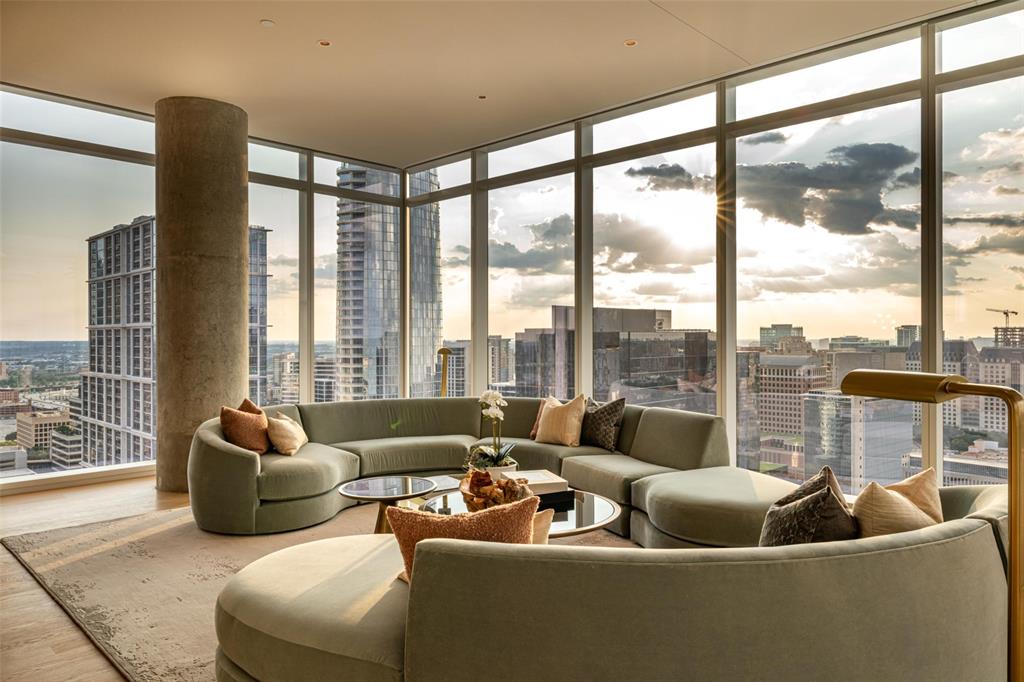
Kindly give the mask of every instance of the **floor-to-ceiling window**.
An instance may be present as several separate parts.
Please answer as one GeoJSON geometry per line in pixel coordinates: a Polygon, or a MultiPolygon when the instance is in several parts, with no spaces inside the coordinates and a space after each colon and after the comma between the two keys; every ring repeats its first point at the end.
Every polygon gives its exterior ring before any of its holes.
{"type": "MultiPolygon", "coordinates": [[[[154,185],[153,167],[132,163],[5,142],[0,143],[0,477],[15,477],[152,460],[155,454],[156,323],[154,185]]],[[[67,135],[83,141],[148,151],[152,149],[152,123],[6,92],[0,94],[0,124],[49,135],[67,135]]]]}
{"type": "MultiPolygon", "coordinates": [[[[958,373],[981,383],[1009,386],[1019,391],[1024,387],[1024,76],[948,90],[941,95],[943,266],[943,371],[958,373]]],[[[942,404],[944,481],[947,485],[1006,481],[1007,475],[1007,411],[1000,399],[969,397],[942,404]]],[[[1024,11],[1000,14],[970,23],[955,22],[940,33],[938,60],[941,71],[949,71],[1024,53],[1024,11]]]]}
{"type": "Polygon", "coordinates": [[[488,342],[507,348],[510,355],[511,375],[506,382],[491,381],[502,377],[488,377],[488,383],[506,383],[505,392],[511,395],[537,397],[552,395],[561,398],[572,397],[575,391],[574,354],[575,345],[574,288],[574,187],[572,175],[562,175],[489,191],[488,199],[488,342]]]}
{"type": "Polygon", "coordinates": [[[716,410],[716,234],[715,145],[705,145],[599,167],[593,170],[593,393],[597,401],[625,398],[629,404],[675,408],[714,414],[716,410]]]}

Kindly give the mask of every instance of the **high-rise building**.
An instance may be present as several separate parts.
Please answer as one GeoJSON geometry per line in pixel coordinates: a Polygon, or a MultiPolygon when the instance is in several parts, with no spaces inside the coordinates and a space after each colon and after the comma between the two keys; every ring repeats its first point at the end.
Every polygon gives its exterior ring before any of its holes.
{"type": "MultiPolygon", "coordinates": [[[[410,338],[409,357],[409,394],[413,397],[440,396],[440,368],[437,350],[442,346],[443,312],[441,266],[440,202],[431,202],[411,208],[409,223],[410,338]]],[[[413,196],[437,190],[441,187],[435,170],[409,174],[409,191],[413,196]]],[[[449,383],[449,396],[453,394],[449,383]]]]}
{"type": "Polygon", "coordinates": [[[268,354],[267,336],[268,326],[267,309],[268,280],[270,276],[267,267],[267,233],[271,231],[263,226],[249,225],[249,397],[257,404],[268,404],[270,399],[268,376],[268,354]]]}
{"type": "Polygon", "coordinates": [[[314,402],[334,402],[337,398],[337,378],[334,359],[330,357],[316,357],[314,365],[314,402]]]}
{"type": "MultiPolygon", "coordinates": [[[[82,439],[82,464],[88,467],[152,460],[156,454],[155,424],[156,368],[155,356],[156,316],[156,218],[142,215],[126,225],[119,225],[88,239],[89,339],[89,364],[80,381],[80,416],[82,439]]],[[[250,387],[266,385],[266,228],[254,227],[250,229],[250,301],[256,305],[250,308],[250,387]]]]}
{"type": "Polygon", "coordinates": [[[996,347],[1005,348],[1015,348],[1020,349],[1024,348],[1024,327],[1014,327],[1004,326],[1004,327],[994,327],[994,342],[996,347]]]}
{"type": "Polygon", "coordinates": [[[272,359],[271,378],[272,393],[271,402],[276,403],[299,403],[299,361],[298,354],[294,352],[286,352],[273,355],[272,359]]]}
{"type": "Polygon", "coordinates": [[[513,339],[505,338],[499,335],[488,335],[488,385],[503,384],[514,380],[514,350],[513,339]]]}
{"type": "Polygon", "coordinates": [[[901,325],[895,328],[896,334],[896,345],[904,348],[908,348],[915,342],[921,340],[921,325],[901,325]]]}
{"type": "Polygon", "coordinates": [[[888,340],[876,339],[853,335],[829,338],[828,350],[832,351],[841,350],[862,350],[884,348],[889,347],[890,343],[888,340]]]}
{"type": "Polygon", "coordinates": [[[904,479],[904,457],[915,451],[913,436],[913,412],[911,403],[846,395],[836,389],[810,391],[802,396],[804,425],[804,479],[812,476],[826,465],[831,467],[845,492],[857,494],[872,480],[885,484],[904,479]]]}
{"type": "Polygon", "coordinates": [[[773,324],[769,327],[760,327],[760,346],[768,350],[777,350],[779,341],[783,338],[796,336],[799,337],[804,337],[803,328],[789,324],[773,324]]]}
{"type": "MultiPolygon", "coordinates": [[[[948,340],[943,342],[943,359],[941,372],[947,374],[956,374],[964,376],[970,381],[975,382],[979,380],[979,351],[972,340],[948,340]]],[[[958,427],[979,427],[980,400],[975,396],[965,396],[955,400],[950,400],[941,404],[941,412],[944,425],[958,427]]],[[[906,370],[911,371],[922,371],[921,342],[914,342],[908,349],[906,355],[906,370]]],[[[913,402],[915,422],[921,423],[921,405],[913,402]]]]}
{"type": "MultiPolygon", "coordinates": [[[[337,203],[336,348],[335,353],[336,399],[395,398],[399,395],[402,366],[400,332],[402,290],[398,208],[341,197],[337,203]]],[[[413,254],[410,271],[414,342],[410,360],[411,392],[422,395],[433,395],[435,359],[441,340],[441,307],[439,209],[435,206],[415,221],[413,254]]],[[[341,164],[337,171],[337,187],[345,189],[356,189],[397,197],[399,176],[392,172],[341,164]]],[[[437,184],[424,173],[417,182],[437,184]]]]}
{"type": "Polygon", "coordinates": [[[71,425],[70,413],[63,410],[48,410],[44,411],[21,412],[16,415],[16,439],[18,446],[26,450],[39,449],[48,451],[50,447],[52,434],[57,427],[71,425]]]}
{"type": "Polygon", "coordinates": [[[828,370],[816,355],[789,355],[761,354],[758,366],[758,420],[762,434],[770,434],[790,436],[802,436],[804,431],[802,396],[813,390],[826,388],[828,383],[828,370]]]}
{"type": "MultiPolygon", "coordinates": [[[[986,347],[979,352],[979,379],[980,383],[1006,386],[1024,393],[1024,347],[986,347]]],[[[1004,433],[1008,431],[1008,415],[1005,403],[999,398],[986,396],[979,399],[979,427],[986,431],[995,431],[1004,433]]]]}
{"type": "MultiPolygon", "coordinates": [[[[452,351],[448,357],[447,378],[447,397],[463,397],[469,395],[468,385],[468,365],[470,340],[445,340],[443,345],[452,351]]],[[[437,356],[435,372],[436,377],[440,377],[442,372],[442,365],[441,356],[437,356]]],[[[436,395],[440,395],[439,387],[436,395]]]]}

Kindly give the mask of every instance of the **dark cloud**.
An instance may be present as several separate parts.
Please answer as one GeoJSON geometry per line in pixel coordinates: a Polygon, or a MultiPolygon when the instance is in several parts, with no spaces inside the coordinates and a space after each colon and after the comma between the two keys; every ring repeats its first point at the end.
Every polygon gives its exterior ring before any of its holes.
{"type": "Polygon", "coordinates": [[[711,193],[715,191],[715,181],[713,176],[703,175],[693,175],[678,163],[654,165],[637,168],[630,167],[625,172],[626,176],[646,178],[647,184],[644,190],[661,191],[694,190],[711,193]]]}
{"type": "Polygon", "coordinates": [[[809,219],[831,232],[842,234],[865,234],[875,231],[869,225],[889,224],[908,229],[915,229],[918,221],[916,211],[888,206],[882,202],[883,193],[900,181],[905,185],[914,178],[914,171],[896,172],[916,160],[917,154],[903,146],[889,143],[865,143],[836,147],[828,152],[826,161],[811,167],[799,162],[772,163],[760,165],[740,165],[737,169],[738,190],[746,205],[760,211],[764,216],[802,227],[809,219]]]}
{"type": "Polygon", "coordinates": [[[1006,196],[1007,195],[1024,195],[1024,188],[1013,187],[1000,184],[992,189],[992,193],[996,195],[1006,196]]]}
{"type": "Polygon", "coordinates": [[[970,257],[995,253],[1009,253],[1019,255],[1024,255],[1024,230],[1018,229],[998,231],[990,235],[983,235],[974,242],[965,246],[957,246],[947,243],[944,247],[944,252],[947,265],[958,266],[969,265],[970,257]]]}
{"type": "Polygon", "coordinates": [[[463,245],[456,245],[450,248],[450,253],[455,254],[442,259],[442,266],[445,268],[460,267],[468,267],[470,264],[470,247],[463,245]]]}
{"type": "Polygon", "coordinates": [[[752,146],[766,144],[782,144],[789,140],[789,136],[777,131],[773,131],[755,135],[749,136],[740,139],[740,143],[752,146]]]}
{"type": "MultiPolygon", "coordinates": [[[[921,180],[921,168],[915,166],[913,170],[901,173],[897,175],[892,184],[892,189],[912,188],[920,186],[921,180]]],[[[953,184],[963,178],[959,174],[952,171],[943,171],[942,175],[944,184],[948,185],[953,184]]]]}
{"type": "Polygon", "coordinates": [[[961,224],[975,224],[996,227],[1016,228],[1024,227],[1024,212],[1020,213],[1002,213],[970,214],[955,216],[945,216],[944,221],[948,225],[961,224]]]}
{"type": "Polygon", "coordinates": [[[531,234],[531,242],[529,248],[522,250],[512,242],[489,239],[489,266],[497,268],[509,268],[519,270],[521,275],[528,276],[548,274],[571,273],[573,266],[573,218],[567,214],[562,214],[545,222],[524,226],[531,234]]]}

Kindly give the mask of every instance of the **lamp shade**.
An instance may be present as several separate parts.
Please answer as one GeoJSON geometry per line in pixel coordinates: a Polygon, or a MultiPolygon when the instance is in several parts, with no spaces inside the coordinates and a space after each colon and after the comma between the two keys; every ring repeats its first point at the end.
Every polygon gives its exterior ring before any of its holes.
{"type": "Polygon", "coordinates": [[[848,373],[841,383],[841,389],[844,394],[929,403],[940,403],[960,396],[946,390],[949,385],[955,383],[966,383],[968,379],[959,375],[857,369],[848,373]]]}

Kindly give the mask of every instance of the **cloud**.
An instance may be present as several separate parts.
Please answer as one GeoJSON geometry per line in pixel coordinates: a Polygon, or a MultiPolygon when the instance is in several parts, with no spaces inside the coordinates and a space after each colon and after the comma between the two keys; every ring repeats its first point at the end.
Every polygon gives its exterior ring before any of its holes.
{"type": "Polygon", "coordinates": [[[1024,126],[1017,128],[1003,128],[983,133],[979,137],[980,150],[975,158],[979,160],[989,160],[1007,158],[1019,158],[1024,155],[1024,126]]]}
{"type": "Polygon", "coordinates": [[[964,246],[958,246],[947,243],[944,248],[948,261],[955,265],[966,265],[969,261],[969,257],[993,253],[1007,253],[1024,255],[1024,230],[1018,229],[1014,230],[1000,230],[990,235],[983,235],[973,242],[964,246]]]}
{"type": "Polygon", "coordinates": [[[266,263],[270,266],[298,267],[298,258],[289,256],[279,255],[268,259],[266,263]]]}
{"type": "Polygon", "coordinates": [[[520,308],[530,308],[549,309],[553,301],[566,300],[572,300],[573,295],[574,279],[570,276],[559,276],[546,278],[521,278],[517,280],[510,294],[509,302],[512,306],[520,308]]]}
{"type": "Polygon", "coordinates": [[[1020,213],[1000,213],[968,214],[956,216],[946,216],[944,219],[945,224],[951,225],[960,224],[976,224],[994,227],[1004,227],[1013,228],[1024,227],[1024,212],[1020,213]]]}
{"type": "Polygon", "coordinates": [[[531,234],[531,242],[529,248],[523,250],[511,242],[494,239],[489,239],[489,263],[490,267],[517,269],[522,276],[533,276],[547,274],[572,273],[573,265],[573,218],[566,213],[543,222],[524,226],[531,234]]]}
{"type": "Polygon", "coordinates": [[[740,143],[752,146],[766,144],[782,144],[789,140],[790,136],[778,131],[773,131],[755,135],[749,136],[740,139],[740,143]]]}
{"type": "Polygon", "coordinates": [[[442,258],[442,268],[470,267],[470,247],[461,244],[453,246],[449,250],[453,255],[442,258]]]}
{"type": "Polygon", "coordinates": [[[705,175],[693,175],[678,163],[668,164],[664,163],[657,166],[645,166],[638,168],[629,167],[625,172],[626,176],[647,178],[647,186],[640,191],[665,191],[694,190],[710,193],[715,191],[715,180],[713,176],[705,175]]]}
{"type": "Polygon", "coordinates": [[[985,183],[990,183],[995,182],[1002,178],[1017,176],[1024,172],[1024,161],[1019,160],[1015,160],[986,169],[980,166],[978,170],[985,170],[981,177],[981,181],[985,183]]]}
{"type": "Polygon", "coordinates": [[[655,281],[641,284],[633,288],[634,293],[644,296],[675,296],[680,293],[680,289],[675,284],[665,281],[655,281]]]}
{"type": "Polygon", "coordinates": [[[1002,196],[1011,195],[1024,195],[1024,188],[1015,187],[999,184],[991,190],[993,194],[1002,196]]]}
{"type": "Polygon", "coordinates": [[[594,234],[595,268],[601,267],[618,273],[653,272],[680,274],[692,272],[694,267],[714,262],[714,247],[687,248],[680,237],[641,223],[631,218],[617,214],[594,214],[594,234]]]}
{"type": "Polygon", "coordinates": [[[907,229],[915,229],[918,222],[917,211],[886,206],[882,200],[883,193],[895,185],[904,187],[915,179],[914,171],[896,172],[917,159],[917,154],[903,146],[889,143],[863,143],[832,148],[828,153],[826,161],[812,167],[800,162],[771,163],[760,165],[740,165],[737,169],[738,190],[746,206],[756,209],[764,215],[797,226],[803,226],[810,220],[833,233],[853,235],[875,232],[869,225],[888,224],[907,229]]]}

